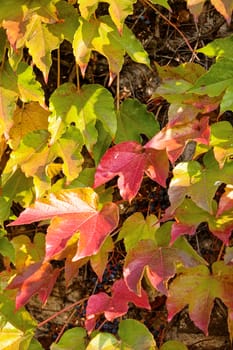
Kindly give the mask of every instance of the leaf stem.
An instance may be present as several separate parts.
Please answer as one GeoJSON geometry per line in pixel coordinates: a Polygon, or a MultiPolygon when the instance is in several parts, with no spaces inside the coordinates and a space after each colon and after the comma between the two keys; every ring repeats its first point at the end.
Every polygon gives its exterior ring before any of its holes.
{"type": "Polygon", "coordinates": [[[60,46],[57,50],[57,87],[59,87],[61,82],[60,80],[61,72],[61,61],[60,50],[60,46]]]}
{"type": "Polygon", "coordinates": [[[116,92],[116,108],[118,112],[120,108],[120,73],[118,73],[117,76],[116,92]]]}
{"type": "Polygon", "coordinates": [[[180,29],[173,23],[164,15],[152,4],[151,4],[149,0],[140,0],[143,4],[143,2],[153,9],[163,20],[171,26],[178,32],[185,42],[191,52],[194,58],[195,57],[199,62],[200,60],[191,46],[188,39],[180,29]]]}
{"type": "Polygon", "coordinates": [[[88,300],[89,297],[86,297],[82,299],[70,305],[69,305],[61,310],[55,313],[51,316],[45,320],[41,322],[37,325],[38,328],[42,327],[42,326],[58,316],[63,313],[69,310],[75,306],[81,304],[87,300],[88,300]]]}

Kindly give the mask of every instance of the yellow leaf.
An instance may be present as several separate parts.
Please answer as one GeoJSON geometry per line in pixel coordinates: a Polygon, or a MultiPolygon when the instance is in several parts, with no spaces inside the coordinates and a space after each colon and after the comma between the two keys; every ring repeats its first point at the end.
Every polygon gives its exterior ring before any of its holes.
{"type": "Polygon", "coordinates": [[[48,128],[48,117],[50,113],[39,105],[40,104],[36,102],[32,102],[28,104],[25,104],[23,108],[17,108],[14,114],[13,120],[14,122],[13,126],[10,131],[9,136],[10,134],[9,146],[14,150],[19,146],[20,141],[24,136],[30,132],[37,130],[46,129],[48,128]]]}

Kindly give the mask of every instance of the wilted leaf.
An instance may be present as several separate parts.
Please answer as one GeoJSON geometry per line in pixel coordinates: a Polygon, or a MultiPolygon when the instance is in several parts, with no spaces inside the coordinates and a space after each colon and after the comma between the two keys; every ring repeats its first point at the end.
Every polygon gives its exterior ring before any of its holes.
{"type": "Polygon", "coordinates": [[[146,146],[142,147],[138,142],[123,142],[110,148],[105,154],[98,165],[95,176],[94,187],[97,187],[105,183],[113,178],[117,175],[119,176],[118,182],[118,186],[120,190],[120,193],[123,199],[131,201],[136,195],[140,187],[143,177],[144,171],[152,180],[156,181],[163,186],[165,186],[168,173],[168,160],[164,151],[155,150],[146,146]]]}
{"type": "Polygon", "coordinates": [[[47,260],[62,252],[70,238],[77,232],[81,232],[76,253],[73,259],[74,261],[97,253],[105,240],[118,224],[118,207],[113,203],[107,203],[98,211],[98,198],[96,193],[90,188],[84,188],[72,190],[62,190],[55,194],[50,194],[48,198],[37,200],[34,205],[28,208],[20,214],[19,218],[9,225],[15,225],[28,224],[37,221],[52,219],[46,237],[46,258],[47,260]]]}
{"type": "Polygon", "coordinates": [[[112,321],[112,320],[125,314],[128,310],[128,303],[131,302],[135,304],[136,306],[148,309],[150,309],[150,305],[147,296],[146,292],[142,289],[140,297],[128,289],[123,279],[122,279],[115,282],[112,288],[112,296],[110,296],[105,293],[101,292],[96,294],[89,297],[86,312],[86,319],[85,326],[89,333],[94,329],[97,317],[103,313],[108,321],[112,321]]]}

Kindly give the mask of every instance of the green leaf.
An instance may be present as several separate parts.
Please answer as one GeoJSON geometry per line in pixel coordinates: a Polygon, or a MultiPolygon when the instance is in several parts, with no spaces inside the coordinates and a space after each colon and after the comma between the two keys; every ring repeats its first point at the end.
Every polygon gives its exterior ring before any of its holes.
{"type": "Polygon", "coordinates": [[[2,223],[9,218],[10,213],[10,209],[13,201],[20,203],[26,206],[30,204],[34,197],[32,190],[32,180],[28,178],[27,179],[20,169],[18,169],[10,175],[8,174],[2,174],[2,194],[0,197],[0,208],[1,206],[0,215],[0,223],[2,223]]]}
{"type": "Polygon", "coordinates": [[[120,322],[119,328],[119,332],[118,333],[122,341],[121,348],[123,350],[155,350],[157,349],[155,341],[153,335],[152,335],[144,324],[136,320],[131,319],[127,319],[120,322]]]}
{"type": "Polygon", "coordinates": [[[136,212],[125,220],[121,229],[118,236],[118,241],[123,239],[125,247],[127,252],[138,244],[139,241],[144,240],[150,239],[151,240],[155,240],[155,233],[158,227],[158,218],[154,215],[147,216],[145,220],[141,212],[136,212]]]}
{"type": "Polygon", "coordinates": [[[56,5],[57,10],[60,21],[58,22],[53,23],[49,25],[49,30],[54,36],[59,38],[61,42],[65,39],[71,43],[72,43],[74,35],[76,30],[79,25],[79,18],[77,10],[71,4],[64,1],[59,1],[56,5]]]}
{"type": "Polygon", "coordinates": [[[1,228],[0,230],[0,254],[5,257],[9,258],[12,263],[16,262],[15,261],[15,252],[14,248],[12,244],[6,237],[2,237],[1,233],[4,231],[1,228]]]}
{"type": "Polygon", "coordinates": [[[51,97],[50,102],[50,107],[52,111],[52,115],[49,120],[49,131],[51,132],[53,144],[58,139],[59,139],[64,132],[67,126],[74,123],[83,136],[86,145],[89,151],[92,150],[93,145],[97,142],[97,131],[95,125],[97,119],[101,121],[106,131],[113,137],[114,137],[116,130],[116,118],[114,110],[114,102],[112,96],[108,90],[97,84],[83,85],[79,92],[74,85],[70,83],[65,83],[58,88],[51,97]],[[58,128],[53,126],[58,124],[58,128]]]}
{"type": "Polygon", "coordinates": [[[218,164],[211,151],[204,156],[204,166],[202,166],[197,161],[181,162],[173,169],[173,177],[170,183],[168,192],[171,205],[173,209],[179,206],[184,199],[186,195],[191,196],[192,200],[200,207],[210,213],[213,213],[212,200],[218,188],[221,183],[231,183],[232,179],[233,162],[226,163],[222,169],[220,169],[218,164]]]}
{"type": "Polygon", "coordinates": [[[150,2],[156,5],[159,5],[164,7],[169,10],[170,10],[170,7],[167,0],[150,0],[150,2]]]}
{"type": "Polygon", "coordinates": [[[2,62],[5,54],[6,54],[5,49],[7,36],[6,35],[6,31],[2,28],[0,28],[0,62],[2,62]]]}
{"type": "Polygon", "coordinates": [[[35,75],[33,71],[32,67],[23,62],[20,62],[17,70],[18,86],[20,94],[20,97],[23,103],[24,102],[36,101],[39,102],[42,106],[44,103],[44,93],[38,81],[36,81],[35,75]]]}
{"type": "Polygon", "coordinates": [[[233,153],[233,143],[232,145],[233,130],[232,126],[229,122],[225,121],[222,121],[212,124],[211,128],[211,132],[210,145],[214,147],[213,151],[215,157],[218,162],[221,169],[222,169],[227,159],[231,157],[233,153]]]}
{"type": "Polygon", "coordinates": [[[98,132],[98,136],[96,144],[93,147],[93,157],[96,165],[98,165],[102,157],[110,146],[112,142],[112,138],[110,134],[104,129],[101,122],[97,121],[96,126],[96,128],[98,132]]]}
{"type": "Polygon", "coordinates": [[[141,104],[138,100],[134,99],[129,99],[124,101],[121,105],[120,110],[117,116],[117,134],[116,132],[115,142],[118,143],[125,141],[133,140],[136,141],[141,142],[141,136],[142,134],[146,135],[149,139],[153,137],[159,130],[159,126],[157,121],[155,119],[153,113],[148,112],[145,105],[141,104]]]}
{"type": "Polygon", "coordinates": [[[184,344],[178,341],[172,340],[170,340],[163,344],[161,348],[159,349],[162,350],[188,350],[187,346],[184,344]]]}
{"type": "Polygon", "coordinates": [[[80,350],[84,350],[86,349],[85,342],[86,333],[85,329],[84,329],[80,327],[76,327],[65,331],[58,343],[53,343],[50,348],[52,350],[75,350],[79,349],[80,350]]]}
{"type": "Polygon", "coordinates": [[[43,350],[42,346],[39,341],[33,338],[31,341],[31,342],[28,349],[26,350],[43,350]]]}
{"type": "Polygon", "coordinates": [[[28,47],[30,55],[32,56],[34,64],[42,71],[45,81],[47,82],[49,71],[52,63],[51,52],[59,47],[60,39],[53,34],[53,33],[49,31],[49,26],[41,22],[41,18],[37,16],[32,16],[30,22],[27,26],[26,35],[25,33],[26,42],[26,46],[28,47]]]}
{"type": "Polygon", "coordinates": [[[121,349],[119,343],[119,341],[112,335],[108,333],[98,333],[90,342],[86,348],[86,350],[119,350],[121,349]]]}

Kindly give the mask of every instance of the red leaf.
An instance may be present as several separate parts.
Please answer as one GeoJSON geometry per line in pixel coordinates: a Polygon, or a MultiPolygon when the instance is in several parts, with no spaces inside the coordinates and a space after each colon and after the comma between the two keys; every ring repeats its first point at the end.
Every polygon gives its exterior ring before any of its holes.
{"type": "Polygon", "coordinates": [[[174,163],[182,153],[185,147],[186,143],[190,140],[192,140],[206,144],[209,144],[210,130],[208,122],[208,117],[204,117],[200,120],[194,120],[185,124],[168,124],[145,145],[145,148],[151,148],[159,150],[167,149],[166,150],[169,158],[172,163],[174,163]]]}
{"type": "Polygon", "coordinates": [[[97,317],[103,312],[108,321],[112,321],[112,320],[125,314],[128,310],[128,303],[131,302],[135,304],[136,306],[148,309],[150,309],[150,306],[146,292],[142,289],[142,294],[140,297],[128,289],[123,279],[122,279],[115,282],[112,288],[112,296],[108,296],[108,295],[102,292],[91,296],[88,301],[86,312],[86,319],[85,326],[89,333],[94,329],[97,317]]]}
{"type": "Polygon", "coordinates": [[[33,206],[28,208],[20,214],[19,218],[9,225],[16,225],[25,224],[46,219],[52,219],[46,237],[46,259],[49,260],[64,250],[68,241],[76,232],[80,233],[76,254],[73,258],[74,261],[97,253],[109,233],[118,225],[119,216],[117,204],[111,203],[106,203],[99,212],[97,209],[98,204],[97,195],[91,188],[79,189],[72,190],[63,190],[55,194],[51,194],[45,199],[37,200],[33,206]]]}
{"type": "Polygon", "coordinates": [[[152,285],[163,294],[167,294],[167,281],[172,277],[173,277],[176,271],[175,264],[180,259],[175,248],[161,247],[157,247],[153,240],[142,240],[132,249],[131,249],[127,255],[124,267],[124,278],[129,289],[141,296],[141,281],[145,271],[152,285]]]}
{"type": "Polygon", "coordinates": [[[27,303],[30,298],[35,294],[38,294],[40,299],[43,304],[46,303],[47,299],[51,292],[59,274],[61,270],[57,269],[53,270],[51,264],[47,262],[43,263],[39,262],[31,265],[20,275],[16,276],[13,280],[8,286],[7,289],[13,289],[18,288],[18,292],[16,298],[16,309],[18,309],[27,303]]]}
{"type": "Polygon", "coordinates": [[[101,160],[97,168],[95,176],[94,188],[100,186],[118,175],[119,176],[118,185],[122,198],[125,200],[131,201],[136,195],[140,187],[143,177],[145,171],[149,177],[163,186],[165,186],[168,173],[168,166],[169,168],[168,160],[164,151],[155,150],[142,146],[138,143],[133,141],[123,142],[114,146],[107,151],[101,160]]]}

